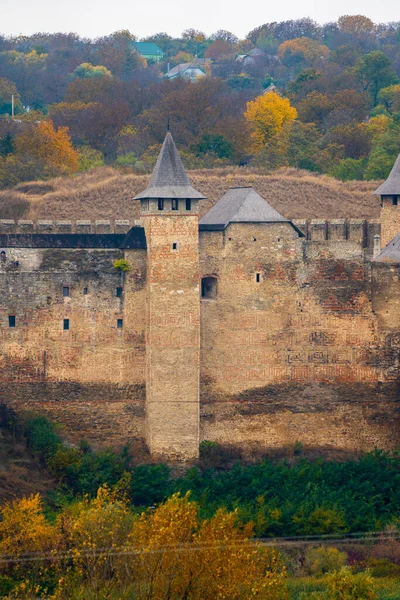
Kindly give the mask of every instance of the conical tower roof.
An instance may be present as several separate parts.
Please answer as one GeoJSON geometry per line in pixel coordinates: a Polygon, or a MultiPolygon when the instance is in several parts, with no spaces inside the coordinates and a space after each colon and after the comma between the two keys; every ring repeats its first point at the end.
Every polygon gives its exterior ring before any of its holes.
{"type": "Polygon", "coordinates": [[[396,195],[400,195],[400,153],[387,179],[374,193],[374,194],[383,196],[387,195],[391,196],[396,195]]]}
{"type": "Polygon", "coordinates": [[[204,199],[203,195],[192,187],[171,134],[168,130],[155,166],[148,186],[145,190],[136,195],[134,199],[157,198],[204,199]]]}

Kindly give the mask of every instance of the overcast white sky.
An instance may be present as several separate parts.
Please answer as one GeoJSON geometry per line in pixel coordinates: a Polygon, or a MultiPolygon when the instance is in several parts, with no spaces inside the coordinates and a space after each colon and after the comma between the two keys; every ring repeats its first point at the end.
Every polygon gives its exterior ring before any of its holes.
{"type": "Polygon", "coordinates": [[[252,29],[267,22],[309,17],[320,23],[336,20],[340,16],[346,14],[361,14],[369,17],[375,22],[400,21],[400,0],[250,0],[172,0],[168,1],[158,0],[20,0],[13,2],[9,0],[0,0],[1,13],[0,33],[8,35],[31,34],[37,32],[73,32],[86,37],[96,37],[108,34],[121,29],[128,29],[139,37],[143,37],[163,30],[173,36],[178,36],[184,29],[192,27],[211,34],[219,29],[228,29],[242,39],[252,29]]]}

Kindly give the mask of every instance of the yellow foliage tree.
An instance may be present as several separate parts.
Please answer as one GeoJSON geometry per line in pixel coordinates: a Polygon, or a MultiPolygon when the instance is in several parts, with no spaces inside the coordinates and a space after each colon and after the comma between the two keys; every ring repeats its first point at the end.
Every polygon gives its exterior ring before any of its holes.
{"type": "Polygon", "coordinates": [[[77,172],[79,154],[74,149],[68,131],[67,127],[61,127],[56,130],[51,121],[41,121],[35,126],[26,126],[22,132],[15,139],[15,157],[22,157],[27,156],[31,159],[36,159],[42,162],[46,166],[60,173],[77,172]]]}
{"type": "Polygon", "coordinates": [[[320,44],[315,40],[306,37],[302,37],[285,41],[278,47],[278,55],[282,58],[292,56],[301,58],[310,63],[321,58],[326,58],[330,52],[328,47],[320,44]]]}
{"type": "Polygon", "coordinates": [[[282,130],[283,125],[297,118],[297,112],[295,108],[291,106],[289,99],[283,98],[274,92],[269,93],[259,96],[253,101],[248,102],[245,113],[246,120],[250,127],[251,131],[250,135],[253,141],[252,147],[253,153],[259,153],[268,141],[282,130]]]}
{"type": "Polygon", "coordinates": [[[42,504],[39,493],[29,497],[14,501],[4,505],[1,510],[0,531],[0,554],[13,555],[19,555],[28,553],[45,552],[50,548],[55,547],[55,529],[46,521],[42,511],[42,504]]]}

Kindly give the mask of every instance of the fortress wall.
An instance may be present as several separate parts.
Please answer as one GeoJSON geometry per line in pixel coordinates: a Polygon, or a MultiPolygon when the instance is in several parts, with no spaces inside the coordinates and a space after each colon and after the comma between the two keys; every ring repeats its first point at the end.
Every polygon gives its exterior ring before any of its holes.
{"type": "Polygon", "coordinates": [[[55,420],[67,424],[74,423],[76,431],[86,431],[86,437],[107,443],[107,437],[126,439],[126,431],[144,430],[143,414],[145,371],[145,300],[146,250],[125,251],[132,269],[129,273],[120,273],[113,266],[114,260],[123,257],[124,252],[118,249],[6,248],[5,260],[0,260],[0,321],[1,325],[0,386],[1,398],[13,405],[34,408],[39,405],[43,411],[53,415],[55,420]],[[127,418],[133,408],[140,413],[141,424],[130,422],[127,418]],[[16,317],[16,327],[9,327],[9,315],[16,317]],[[116,287],[123,287],[122,297],[116,297],[116,287]],[[69,331],[63,329],[64,319],[69,319],[69,331]],[[69,296],[63,296],[63,287],[69,287],[69,296]],[[123,319],[123,328],[117,328],[117,319],[123,319]],[[96,416],[104,424],[96,426],[96,416]]]}
{"type": "Polygon", "coordinates": [[[94,221],[86,220],[79,220],[75,221],[65,220],[54,221],[50,220],[40,220],[36,221],[26,220],[18,220],[20,221],[2,219],[0,222],[0,234],[14,233],[15,234],[42,233],[50,234],[53,233],[84,233],[88,234],[115,233],[120,234],[127,233],[133,225],[129,220],[98,220],[94,221]]]}
{"type": "Polygon", "coordinates": [[[360,247],[368,249],[368,256],[372,253],[375,234],[380,235],[381,227],[379,221],[368,221],[360,219],[337,219],[333,220],[315,219],[310,220],[302,219],[300,220],[293,220],[293,222],[304,235],[307,241],[318,242],[349,241],[359,245],[360,247]]]}
{"type": "MultiPolygon", "coordinates": [[[[300,439],[309,445],[338,447],[345,450],[372,449],[375,445],[391,449],[400,442],[398,389],[392,396],[382,390],[399,378],[392,375],[395,352],[400,350],[400,337],[394,335],[386,342],[389,328],[399,329],[397,303],[398,273],[389,275],[387,267],[382,269],[382,276],[372,275],[367,249],[356,241],[335,239],[318,241],[296,240],[288,226],[280,225],[230,225],[223,233],[214,232],[208,241],[209,232],[201,232],[201,276],[214,272],[218,278],[218,295],[216,299],[202,299],[201,304],[202,374],[202,438],[241,446],[278,447],[300,439]],[[387,297],[395,299],[386,322],[373,308],[373,297],[377,294],[380,304],[384,279],[388,288],[387,297]],[[396,294],[391,295],[390,287],[397,285],[396,294]],[[255,281],[256,272],[261,274],[260,284],[255,281]],[[219,246],[225,238],[225,245],[221,251],[219,246]]],[[[335,233],[337,239],[343,234],[343,223],[338,222],[335,233]]]]}

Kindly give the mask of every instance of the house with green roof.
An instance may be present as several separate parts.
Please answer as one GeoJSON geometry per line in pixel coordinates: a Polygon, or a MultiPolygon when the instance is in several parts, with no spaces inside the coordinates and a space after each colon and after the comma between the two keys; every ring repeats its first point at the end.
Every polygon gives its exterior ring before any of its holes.
{"type": "Polygon", "coordinates": [[[132,42],[133,46],[140,55],[147,60],[158,62],[163,60],[164,54],[162,50],[158,46],[158,45],[152,42],[132,42]]]}

